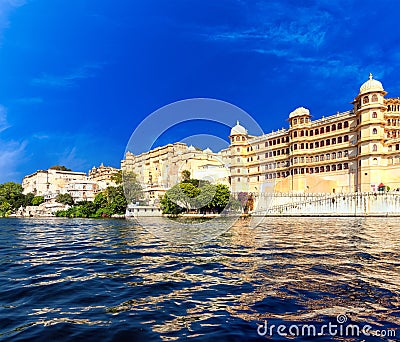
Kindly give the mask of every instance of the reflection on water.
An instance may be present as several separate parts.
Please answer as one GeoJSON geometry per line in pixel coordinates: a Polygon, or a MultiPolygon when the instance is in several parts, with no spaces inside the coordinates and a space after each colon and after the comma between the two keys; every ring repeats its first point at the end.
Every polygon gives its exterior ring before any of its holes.
{"type": "Polygon", "coordinates": [[[400,229],[396,219],[366,218],[268,218],[256,229],[246,220],[241,219],[228,231],[214,240],[195,245],[177,246],[161,240],[129,221],[111,220],[24,220],[0,220],[0,316],[0,338],[14,340],[67,340],[71,339],[98,340],[134,339],[139,340],[174,340],[189,337],[195,340],[261,340],[257,333],[257,324],[266,319],[277,324],[288,322],[328,322],[340,314],[346,314],[351,321],[386,328],[400,328],[400,229]]]}

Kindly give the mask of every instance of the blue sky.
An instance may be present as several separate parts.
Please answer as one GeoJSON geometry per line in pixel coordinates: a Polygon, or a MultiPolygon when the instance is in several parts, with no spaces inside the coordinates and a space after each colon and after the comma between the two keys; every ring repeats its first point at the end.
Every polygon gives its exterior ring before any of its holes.
{"type": "MultiPolygon", "coordinates": [[[[389,96],[400,97],[400,35],[397,28],[400,2],[391,0],[373,1],[290,0],[282,1],[198,0],[164,1],[142,0],[129,1],[83,0],[0,0],[0,182],[21,180],[23,176],[59,163],[78,171],[84,171],[101,163],[118,167],[132,132],[143,119],[157,109],[170,103],[188,98],[207,97],[227,101],[243,109],[257,121],[265,132],[286,127],[288,114],[298,106],[308,107],[315,118],[351,109],[351,102],[371,71],[383,84],[389,96]]],[[[226,139],[230,128],[189,122],[176,127],[159,141],[163,143],[184,139],[186,134],[206,134],[211,132],[226,139]]],[[[232,116],[232,126],[237,121],[232,116]]]]}

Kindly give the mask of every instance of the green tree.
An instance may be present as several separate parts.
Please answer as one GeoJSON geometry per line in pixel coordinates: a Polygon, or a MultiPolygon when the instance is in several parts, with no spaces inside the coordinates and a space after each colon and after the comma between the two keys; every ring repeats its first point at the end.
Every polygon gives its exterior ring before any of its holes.
{"type": "Polygon", "coordinates": [[[26,202],[26,196],[22,193],[23,191],[21,184],[16,183],[12,182],[8,182],[0,185],[0,216],[8,215],[13,212],[20,207],[26,205],[25,200],[26,202]]]}
{"type": "Polygon", "coordinates": [[[163,197],[160,200],[160,204],[163,211],[163,214],[167,214],[176,215],[182,212],[184,210],[183,209],[169,198],[167,193],[165,193],[163,197]]]}
{"type": "Polygon", "coordinates": [[[119,185],[123,183],[123,175],[122,170],[118,170],[118,172],[112,175],[111,178],[111,179],[115,184],[119,185]]]}
{"type": "Polygon", "coordinates": [[[44,197],[42,196],[35,196],[32,200],[32,204],[33,206],[37,206],[43,203],[44,201],[44,197]]]}
{"type": "Polygon", "coordinates": [[[179,206],[184,208],[188,211],[196,206],[196,198],[200,193],[200,189],[190,183],[181,182],[173,187],[167,191],[167,195],[170,200],[175,203],[179,206]]]}
{"type": "Polygon", "coordinates": [[[60,165],[56,165],[49,168],[49,169],[61,171],[72,171],[71,169],[64,167],[66,166],[60,165]]]}
{"type": "Polygon", "coordinates": [[[184,170],[181,172],[182,182],[186,182],[190,180],[191,178],[191,174],[189,170],[184,170]]]}
{"type": "Polygon", "coordinates": [[[128,171],[124,171],[122,174],[124,195],[128,203],[135,203],[140,201],[144,197],[142,188],[139,182],[135,173],[128,171]]]}
{"type": "Polygon", "coordinates": [[[56,202],[61,203],[67,205],[73,205],[74,203],[74,201],[71,195],[67,193],[63,194],[58,194],[56,197],[56,202]]]}
{"type": "Polygon", "coordinates": [[[99,208],[105,208],[109,203],[108,204],[107,196],[105,196],[104,192],[100,192],[95,196],[94,201],[93,201],[95,205],[99,208]]]}

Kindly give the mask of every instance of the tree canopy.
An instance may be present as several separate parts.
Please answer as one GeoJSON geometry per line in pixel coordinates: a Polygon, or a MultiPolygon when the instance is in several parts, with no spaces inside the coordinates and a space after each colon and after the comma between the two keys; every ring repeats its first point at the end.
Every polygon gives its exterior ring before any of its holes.
{"type": "Polygon", "coordinates": [[[71,169],[64,167],[66,166],[60,165],[55,165],[49,168],[49,169],[61,171],[72,171],[71,169]]]}

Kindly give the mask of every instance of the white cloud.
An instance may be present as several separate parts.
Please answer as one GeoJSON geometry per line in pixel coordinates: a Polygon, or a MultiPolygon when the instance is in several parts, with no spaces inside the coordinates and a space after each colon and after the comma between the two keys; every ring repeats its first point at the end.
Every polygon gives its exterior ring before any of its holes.
{"type": "Polygon", "coordinates": [[[10,127],[9,126],[7,122],[7,111],[5,107],[1,105],[0,106],[0,133],[6,129],[10,127]]]}
{"type": "MultiPolygon", "coordinates": [[[[26,144],[26,142],[6,141],[2,141],[0,138],[0,183],[11,181],[19,181],[19,176],[16,170],[18,165],[21,161],[23,157],[26,144]]],[[[4,106],[0,105],[0,133],[6,129],[10,127],[7,122],[7,111],[4,106]]]]}
{"type": "Polygon", "coordinates": [[[8,19],[10,12],[15,9],[26,4],[26,0],[0,0],[0,36],[5,28],[9,27],[10,23],[8,19]]]}
{"type": "Polygon", "coordinates": [[[96,71],[103,67],[104,63],[90,63],[77,68],[66,74],[62,75],[50,75],[45,73],[38,77],[32,80],[32,84],[53,87],[70,87],[75,85],[77,81],[83,79],[92,78],[96,76],[96,71]]]}

